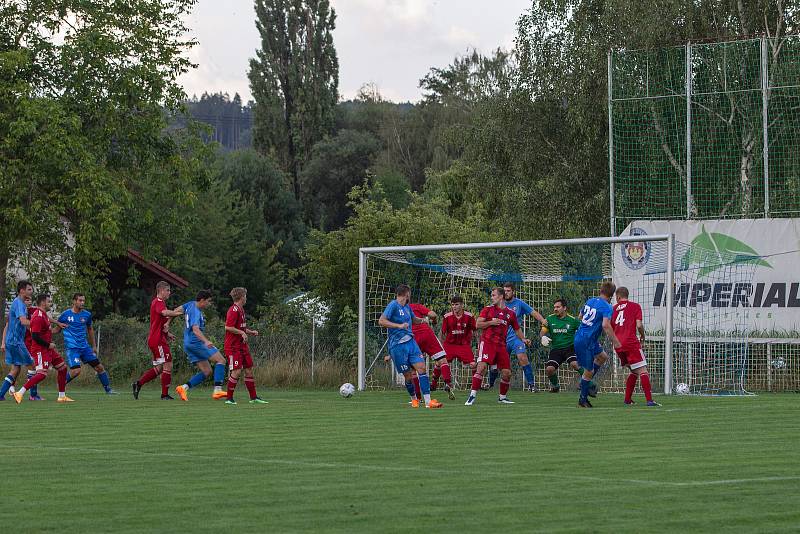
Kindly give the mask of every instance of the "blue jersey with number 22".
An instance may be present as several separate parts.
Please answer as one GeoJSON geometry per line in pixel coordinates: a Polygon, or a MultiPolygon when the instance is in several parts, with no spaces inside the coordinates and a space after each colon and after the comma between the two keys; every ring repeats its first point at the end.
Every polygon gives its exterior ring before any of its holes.
{"type": "Polygon", "coordinates": [[[613,309],[610,303],[599,297],[593,297],[588,300],[581,311],[581,323],[576,333],[576,338],[580,337],[584,339],[598,340],[602,331],[603,318],[607,318],[611,320],[613,313],[613,309]]]}

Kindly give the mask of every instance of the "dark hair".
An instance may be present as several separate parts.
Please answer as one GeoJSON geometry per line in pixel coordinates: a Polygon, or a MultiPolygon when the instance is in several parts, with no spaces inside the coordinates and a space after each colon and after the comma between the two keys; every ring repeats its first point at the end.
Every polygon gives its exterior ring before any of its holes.
{"type": "Polygon", "coordinates": [[[616,287],[614,283],[610,281],[606,281],[601,284],[599,293],[606,296],[610,298],[613,297],[616,290],[616,287]]]}
{"type": "Polygon", "coordinates": [[[617,298],[626,299],[629,297],[629,289],[623,286],[618,287],[616,291],[617,298]]]}
{"type": "Polygon", "coordinates": [[[41,293],[43,294],[39,294],[36,298],[36,302],[37,306],[43,302],[45,302],[51,295],[47,293],[41,293]]]}
{"type": "Polygon", "coordinates": [[[196,300],[198,301],[202,300],[206,300],[212,298],[212,291],[208,290],[203,289],[205,290],[201,290],[197,293],[196,300]]]}
{"type": "Polygon", "coordinates": [[[499,286],[497,286],[492,288],[491,292],[495,292],[495,291],[500,295],[504,295],[503,287],[499,286]]]}
{"type": "Polygon", "coordinates": [[[464,301],[463,297],[457,294],[451,297],[450,302],[454,304],[455,303],[464,303],[464,301]]]}
{"type": "Polygon", "coordinates": [[[27,280],[19,280],[17,284],[17,292],[18,294],[21,290],[33,285],[27,280]]]}
{"type": "Polygon", "coordinates": [[[85,295],[83,293],[77,292],[73,294],[72,299],[73,300],[75,300],[80,297],[85,297],[85,295]]]}
{"type": "Polygon", "coordinates": [[[554,304],[561,303],[561,305],[565,308],[567,308],[567,303],[565,299],[563,298],[557,298],[554,302],[554,304]]]}
{"type": "Polygon", "coordinates": [[[502,287],[505,288],[509,288],[513,290],[515,290],[515,285],[511,282],[505,282],[502,287]]]}
{"type": "Polygon", "coordinates": [[[396,291],[396,295],[399,296],[403,296],[409,294],[410,294],[411,290],[409,286],[405,284],[401,284],[397,286],[396,291]]]}

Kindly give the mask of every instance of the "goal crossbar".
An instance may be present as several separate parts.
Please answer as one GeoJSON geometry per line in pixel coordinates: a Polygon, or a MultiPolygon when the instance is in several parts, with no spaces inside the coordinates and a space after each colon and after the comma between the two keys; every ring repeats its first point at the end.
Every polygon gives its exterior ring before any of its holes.
{"type": "MultiPolygon", "coordinates": [[[[664,242],[667,246],[666,270],[665,274],[669,288],[674,282],[674,259],[675,239],[673,234],[659,234],[655,235],[636,235],[612,237],[577,238],[545,240],[445,244],[375,247],[363,247],[359,249],[358,338],[358,390],[366,389],[366,319],[367,283],[367,257],[371,254],[456,251],[471,250],[533,248],[549,246],[592,245],[609,245],[638,242],[664,242]]],[[[673,291],[665,291],[666,329],[664,338],[665,360],[664,393],[669,394],[672,390],[673,327],[674,301],[673,291]]]]}

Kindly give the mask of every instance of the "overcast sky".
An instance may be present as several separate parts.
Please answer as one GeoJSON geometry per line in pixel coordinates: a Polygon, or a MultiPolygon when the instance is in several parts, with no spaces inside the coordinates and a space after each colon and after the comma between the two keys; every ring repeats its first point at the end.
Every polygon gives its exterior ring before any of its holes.
{"type": "MultiPolygon", "coordinates": [[[[497,47],[512,48],[518,16],[531,5],[531,0],[331,0],[337,16],[334,38],[340,65],[339,93],[346,99],[352,98],[364,83],[374,82],[385,99],[396,101],[417,101],[422,96],[417,83],[432,67],[445,67],[457,55],[463,54],[473,47],[487,54],[497,47]]],[[[247,75],[248,63],[260,41],[254,22],[253,0],[200,0],[189,20],[189,25],[200,44],[191,51],[191,58],[199,67],[182,77],[181,81],[189,95],[220,91],[240,94],[245,102],[251,98],[247,75]]]]}

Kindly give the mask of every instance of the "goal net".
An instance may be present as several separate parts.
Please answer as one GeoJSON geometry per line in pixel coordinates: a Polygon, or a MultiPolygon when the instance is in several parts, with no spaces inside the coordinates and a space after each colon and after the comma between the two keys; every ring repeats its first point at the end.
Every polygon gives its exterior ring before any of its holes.
{"type": "MultiPolygon", "coordinates": [[[[745,394],[748,346],[741,312],[752,292],[753,258],[715,253],[675,241],[672,236],[635,235],[618,237],[519,242],[372,248],[361,249],[359,267],[359,389],[386,389],[403,385],[393,368],[384,358],[387,354],[386,331],[377,322],[388,302],[395,298],[394,288],[403,282],[412,288],[412,302],[422,303],[441,317],[450,310],[450,297],[457,294],[463,297],[466,309],[476,315],[489,303],[490,288],[510,281],[516,286],[516,295],[545,316],[552,314],[554,299],[566,299],[569,313],[575,316],[588,298],[596,295],[601,281],[610,280],[629,289],[630,299],[642,305],[646,340],[644,347],[654,390],[670,393],[678,389],[695,394],[745,394]]],[[[534,367],[537,387],[544,388],[548,383],[544,369],[550,351],[539,343],[540,325],[528,315],[519,322],[527,337],[534,341],[527,353],[534,367]]],[[[621,367],[608,342],[604,340],[610,359],[596,379],[602,392],[623,392],[627,369],[621,367]]],[[[455,359],[451,364],[455,387],[468,390],[473,372],[455,359]]],[[[564,364],[558,371],[562,391],[577,387],[578,376],[564,364]]],[[[512,354],[512,387],[523,388],[522,372],[512,354]]],[[[440,321],[432,327],[440,334],[440,321]]]]}

